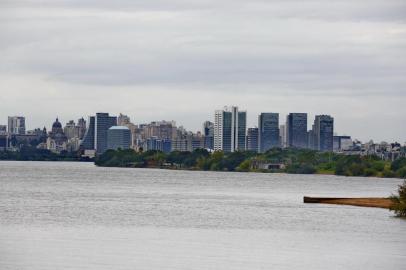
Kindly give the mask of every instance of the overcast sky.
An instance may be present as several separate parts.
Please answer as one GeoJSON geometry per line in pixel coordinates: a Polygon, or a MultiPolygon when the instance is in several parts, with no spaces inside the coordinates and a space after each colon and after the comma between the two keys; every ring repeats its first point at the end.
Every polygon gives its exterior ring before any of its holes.
{"type": "Polygon", "coordinates": [[[337,133],[350,135],[361,140],[406,141],[406,0],[342,0],[338,1],[268,0],[113,0],[0,0],[0,124],[6,124],[8,115],[26,115],[28,128],[51,125],[57,115],[63,122],[99,112],[122,113],[129,115],[135,123],[157,120],[173,120],[191,130],[199,130],[203,121],[213,119],[214,111],[226,105],[237,105],[248,112],[249,126],[257,125],[257,115],[261,112],[279,112],[283,123],[288,112],[309,112],[309,126],[316,114],[331,114],[335,119],[337,133]]]}

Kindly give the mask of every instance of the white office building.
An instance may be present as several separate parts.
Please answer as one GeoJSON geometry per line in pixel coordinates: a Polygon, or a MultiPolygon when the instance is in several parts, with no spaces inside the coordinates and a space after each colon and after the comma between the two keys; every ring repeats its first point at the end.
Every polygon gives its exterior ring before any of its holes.
{"type": "Polygon", "coordinates": [[[233,107],[229,108],[225,107],[223,110],[219,110],[215,111],[214,136],[214,150],[227,152],[244,151],[246,148],[247,113],[244,111],[239,111],[237,107],[233,107]]]}

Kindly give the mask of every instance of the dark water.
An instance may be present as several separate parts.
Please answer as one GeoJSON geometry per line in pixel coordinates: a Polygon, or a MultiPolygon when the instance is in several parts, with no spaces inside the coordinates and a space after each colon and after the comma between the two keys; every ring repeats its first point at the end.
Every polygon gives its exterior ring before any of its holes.
{"type": "Polygon", "coordinates": [[[98,168],[86,163],[0,162],[0,269],[321,269],[406,269],[406,220],[395,218],[389,211],[382,209],[326,205],[306,205],[302,203],[303,195],[324,196],[387,196],[396,191],[400,179],[350,178],[330,176],[174,171],[141,169],[98,168]]]}

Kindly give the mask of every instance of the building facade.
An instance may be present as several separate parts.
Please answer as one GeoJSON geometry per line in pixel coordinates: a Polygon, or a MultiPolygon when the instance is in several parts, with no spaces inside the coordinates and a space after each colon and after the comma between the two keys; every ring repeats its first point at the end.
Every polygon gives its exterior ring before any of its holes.
{"type": "Polygon", "coordinates": [[[86,120],[83,118],[79,118],[81,119],[78,119],[77,127],[79,127],[79,139],[82,140],[86,132],[86,120]]]}
{"type": "Polygon", "coordinates": [[[203,125],[204,146],[204,148],[213,150],[214,148],[214,123],[209,121],[205,121],[203,125]]]}
{"type": "Polygon", "coordinates": [[[115,150],[122,149],[122,150],[129,149],[131,145],[131,132],[129,128],[124,126],[113,126],[108,129],[107,134],[107,149],[111,150],[115,150]]]}
{"type": "Polygon", "coordinates": [[[8,117],[8,132],[11,134],[15,134],[24,135],[26,132],[26,128],[25,117],[19,116],[12,116],[8,117]]]}
{"type": "Polygon", "coordinates": [[[65,125],[64,130],[64,132],[67,138],[70,139],[75,138],[79,138],[80,136],[80,131],[81,133],[80,127],[76,125],[76,123],[72,120],[71,120],[65,125]]]}
{"type": "Polygon", "coordinates": [[[279,135],[280,137],[279,124],[279,113],[261,113],[258,118],[259,138],[259,152],[263,153],[275,147],[280,147],[279,135]]]}
{"type": "Polygon", "coordinates": [[[245,111],[239,111],[237,107],[231,107],[230,109],[226,108],[223,110],[218,110],[215,112],[214,135],[214,150],[222,151],[227,152],[244,151],[246,148],[245,142],[246,140],[246,135],[247,115],[245,111]]]}
{"type": "Polygon", "coordinates": [[[177,130],[175,121],[158,121],[154,122],[150,122],[152,123],[143,126],[143,134],[144,138],[156,137],[160,139],[172,139],[177,136],[176,135],[177,130]]]}
{"type": "Polygon", "coordinates": [[[58,153],[62,152],[63,151],[67,151],[67,147],[68,139],[63,130],[62,125],[59,121],[57,117],[56,119],[57,120],[53,123],[52,128],[48,135],[47,142],[46,140],[47,149],[53,152],[58,153]]]}
{"type": "Polygon", "coordinates": [[[94,116],[90,116],[88,119],[88,123],[86,131],[83,137],[83,139],[81,143],[81,148],[84,150],[94,150],[95,148],[95,143],[94,145],[95,139],[94,135],[95,133],[95,118],[94,116]]]}
{"type": "Polygon", "coordinates": [[[353,143],[351,136],[334,136],[333,139],[333,151],[347,151],[351,150],[353,143]]]}
{"type": "Polygon", "coordinates": [[[158,137],[154,136],[155,137],[151,137],[145,140],[144,145],[143,147],[145,151],[151,151],[151,150],[164,152],[165,153],[170,153],[172,150],[172,141],[168,139],[159,139],[158,137]]]}
{"type": "Polygon", "coordinates": [[[333,147],[334,127],[334,118],[329,115],[317,115],[315,118],[313,136],[314,136],[314,140],[315,150],[322,151],[333,151],[333,147]]]}
{"type": "Polygon", "coordinates": [[[97,113],[96,116],[89,117],[89,124],[81,144],[81,148],[84,150],[94,150],[98,154],[104,153],[107,149],[107,132],[109,128],[113,126],[117,126],[117,117],[111,116],[107,113],[97,113]]]}
{"type": "Polygon", "coordinates": [[[257,128],[248,128],[246,140],[246,146],[248,151],[252,151],[257,152],[259,151],[259,129],[257,128]]]}
{"type": "Polygon", "coordinates": [[[8,134],[7,133],[7,126],[5,125],[0,125],[0,135],[8,134]]]}
{"type": "Polygon", "coordinates": [[[97,113],[95,119],[95,136],[94,134],[95,141],[94,146],[95,144],[95,149],[98,154],[100,154],[104,153],[107,149],[107,132],[110,127],[118,125],[117,124],[117,117],[111,116],[110,117],[108,113],[97,113]]]}
{"type": "Polygon", "coordinates": [[[289,147],[300,148],[307,148],[308,146],[307,122],[307,113],[290,113],[287,117],[286,125],[287,137],[287,146],[289,147]]]}

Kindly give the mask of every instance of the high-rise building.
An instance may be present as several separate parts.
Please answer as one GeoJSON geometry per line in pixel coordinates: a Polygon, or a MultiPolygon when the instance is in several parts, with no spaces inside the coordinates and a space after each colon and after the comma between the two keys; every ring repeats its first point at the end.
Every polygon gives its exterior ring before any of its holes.
{"type": "Polygon", "coordinates": [[[308,138],[308,148],[313,150],[317,150],[315,130],[315,127],[313,123],[311,130],[309,130],[307,134],[308,138]]]}
{"type": "Polygon", "coordinates": [[[189,138],[184,138],[178,137],[173,140],[172,141],[171,147],[171,151],[175,151],[184,152],[188,151],[191,152],[191,147],[190,140],[187,139],[189,138]]]}
{"type": "Polygon", "coordinates": [[[204,148],[209,149],[214,149],[214,123],[209,121],[205,121],[203,125],[204,144],[204,148]]]}
{"type": "Polygon", "coordinates": [[[77,127],[78,126],[79,128],[79,139],[82,140],[86,132],[86,120],[85,122],[84,118],[82,118],[78,119],[77,127]]]}
{"type": "Polygon", "coordinates": [[[78,121],[78,124],[76,125],[75,121],[71,120],[67,123],[63,129],[63,131],[68,139],[71,139],[76,138],[80,140],[82,140],[86,132],[86,121],[82,118],[81,117],[78,121]]]}
{"type": "Polygon", "coordinates": [[[314,123],[311,133],[313,140],[312,144],[314,149],[320,151],[333,151],[334,124],[334,118],[328,115],[316,115],[314,123]]]}
{"type": "Polygon", "coordinates": [[[97,113],[96,116],[89,117],[89,123],[88,127],[81,144],[82,149],[87,150],[96,150],[96,154],[103,154],[107,149],[107,132],[110,127],[117,125],[117,117],[109,116],[109,113],[97,113]]]}
{"type": "Polygon", "coordinates": [[[287,117],[286,125],[287,137],[287,146],[289,147],[302,148],[307,148],[308,144],[307,125],[307,113],[290,113],[287,117]]]}
{"type": "Polygon", "coordinates": [[[286,148],[287,146],[287,138],[286,125],[280,125],[279,129],[280,131],[280,140],[281,146],[282,148],[286,148]]]}
{"type": "Polygon", "coordinates": [[[190,131],[187,137],[188,141],[190,141],[190,145],[191,151],[194,151],[198,149],[203,149],[205,146],[205,140],[204,136],[202,136],[201,132],[198,132],[195,134],[191,132],[190,131]]]}
{"type": "Polygon", "coordinates": [[[192,152],[198,149],[202,149],[205,148],[205,140],[204,136],[202,136],[201,132],[194,133],[192,132],[187,132],[181,127],[180,126],[178,133],[178,134],[172,141],[172,151],[185,151],[192,152]]]}
{"type": "Polygon", "coordinates": [[[252,151],[257,152],[259,151],[259,140],[258,142],[259,136],[259,129],[257,128],[248,128],[247,135],[246,146],[248,151],[252,151]]]}
{"type": "Polygon", "coordinates": [[[117,150],[120,149],[129,149],[131,145],[131,132],[129,128],[124,126],[113,126],[108,129],[107,134],[107,149],[117,150]]]}
{"type": "Polygon", "coordinates": [[[65,125],[64,130],[64,132],[67,138],[70,139],[75,138],[79,138],[80,136],[81,128],[78,126],[76,124],[73,120],[71,120],[65,125]]]}
{"type": "Polygon", "coordinates": [[[259,152],[263,153],[274,147],[280,147],[279,136],[279,113],[261,113],[258,118],[259,138],[259,152]]]}
{"type": "Polygon", "coordinates": [[[215,112],[214,135],[214,150],[220,150],[226,152],[242,151],[246,149],[245,143],[246,133],[246,123],[247,115],[245,111],[238,111],[238,107],[231,107],[231,109],[226,108],[223,110],[218,110],[215,112]]]}
{"type": "Polygon", "coordinates": [[[95,144],[94,142],[96,153],[100,154],[104,153],[107,149],[107,132],[110,127],[118,125],[117,124],[117,117],[111,116],[110,117],[108,113],[96,113],[95,122],[95,144]]]}
{"type": "Polygon", "coordinates": [[[10,116],[12,117],[8,117],[8,132],[11,134],[17,134],[21,135],[25,134],[26,130],[25,121],[25,117],[19,116],[10,116]]]}
{"type": "Polygon", "coordinates": [[[95,130],[95,118],[94,116],[90,116],[88,120],[88,125],[85,133],[83,137],[83,139],[81,143],[81,148],[84,150],[95,150],[95,136],[94,138],[95,130]]]}
{"type": "Polygon", "coordinates": [[[215,111],[214,134],[214,150],[217,151],[231,152],[231,123],[232,121],[231,112],[230,112],[223,110],[218,110],[216,111],[215,111]]]}
{"type": "Polygon", "coordinates": [[[177,128],[176,127],[176,122],[174,121],[158,121],[156,122],[152,122],[149,124],[144,126],[143,129],[144,136],[145,138],[156,137],[159,139],[173,139],[175,136],[177,128]]]}

